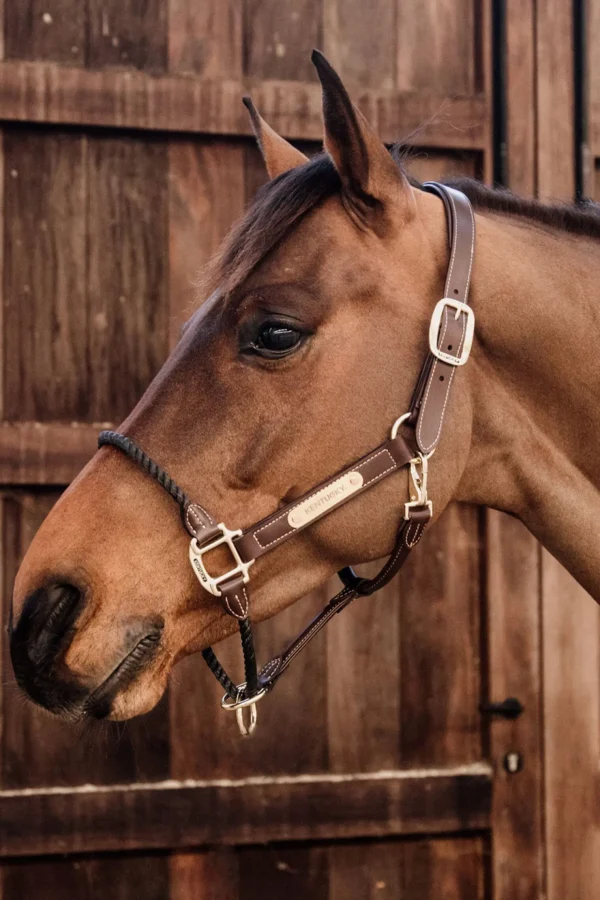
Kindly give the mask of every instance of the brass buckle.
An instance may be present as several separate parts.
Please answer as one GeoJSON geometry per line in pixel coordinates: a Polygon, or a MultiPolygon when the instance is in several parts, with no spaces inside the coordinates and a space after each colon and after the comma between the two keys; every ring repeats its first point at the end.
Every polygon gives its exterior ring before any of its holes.
{"type": "Polygon", "coordinates": [[[221,536],[207,544],[200,546],[196,537],[191,540],[189,550],[189,559],[195,573],[203,587],[215,596],[222,597],[222,592],[218,586],[238,574],[242,575],[243,582],[248,584],[249,578],[248,570],[254,561],[244,562],[241,558],[233,541],[234,538],[242,535],[242,530],[230,530],[221,522],[217,527],[221,530],[221,536]],[[207,570],[203,558],[205,554],[223,544],[227,545],[236,564],[232,569],[222,575],[213,578],[207,570]]]}
{"type": "Polygon", "coordinates": [[[444,362],[456,367],[464,365],[468,360],[472,346],[474,334],[475,318],[472,308],[467,304],[452,298],[445,297],[438,302],[432,314],[429,331],[429,349],[434,356],[444,362]],[[443,314],[447,306],[455,310],[455,320],[462,314],[467,315],[465,330],[460,357],[438,348],[439,333],[443,314]]]}

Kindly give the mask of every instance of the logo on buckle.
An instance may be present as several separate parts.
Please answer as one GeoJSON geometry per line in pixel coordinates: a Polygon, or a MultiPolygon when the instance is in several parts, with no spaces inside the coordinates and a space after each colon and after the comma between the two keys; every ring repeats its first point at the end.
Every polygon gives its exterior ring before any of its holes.
{"type": "Polygon", "coordinates": [[[221,536],[206,545],[200,546],[196,537],[191,540],[189,550],[189,557],[193,570],[203,587],[215,596],[219,597],[223,596],[219,585],[236,575],[241,575],[244,583],[249,582],[249,575],[248,571],[254,560],[244,563],[232,539],[242,535],[242,530],[230,530],[221,522],[217,527],[221,530],[221,536]],[[221,575],[216,577],[211,576],[205,566],[203,558],[204,554],[224,544],[227,545],[236,564],[232,569],[221,575]]]}
{"type": "Polygon", "coordinates": [[[473,342],[475,322],[475,316],[470,306],[460,301],[447,297],[441,299],[437,304],[432,315],[429,331],[429,349],[434,356],[444,362],[457,367],[465,364],[469,357],[473,342]],[[438,348],[439,333],[443,314],[447,306],[455,310],[455,320],[463,313],[466,317],[466,322],[464,326],[464,334],[462,342],[462,348],[459,356],[455,355],[438,348]]]}

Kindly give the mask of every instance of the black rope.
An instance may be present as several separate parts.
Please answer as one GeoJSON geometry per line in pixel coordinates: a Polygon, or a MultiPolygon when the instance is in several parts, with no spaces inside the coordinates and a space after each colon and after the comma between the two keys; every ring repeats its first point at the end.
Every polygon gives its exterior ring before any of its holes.
{"type": "Polygon", "coordinates": [[[202,655],[210,670],[220,683],[229,697],[233,700],[237,699],[238,693],[236,684],[231,680],[220,663],[211,647],[209,647],[202,651],[202,655]]]}
{"type": "MultiPolygon", "coordinates": [[[[259,688],[257,666],[253,638],[249,619],[239,620],[239,626],[244,662],[246,685],[242,698],[235,683],[227,674],[211,647],[202,651],[202,655],[210,670],[222,686],[229,697],[234,701],[247,698],[258,692],[259,688]]],[[[179,504],[183,512],[191,501],[185,493],[169,475],[150,457],[129,438],[119,433],[109,430],[99,433],[98,446],[113,446],[123,452],[150,475],[179,504]]]]}
{"type": "Polygon", "coordinates": [[[244,693],[248,696],[252,696],[259,690],[258,675],[254,645],[250,622],[248,618],[239,621],[239,627],[244,660],[246,688],[244,693]]]}
{"type": "Polygon", "coordinates": [[[185,493],[168,474],[150,457],[130,439],[119,433],[112,431],[101,431],[98,440],[98,446],[114,446],[123,452],[147,472],[157,483],[161,485],[182,508],[186,507],[190,501],[185,493]]]}

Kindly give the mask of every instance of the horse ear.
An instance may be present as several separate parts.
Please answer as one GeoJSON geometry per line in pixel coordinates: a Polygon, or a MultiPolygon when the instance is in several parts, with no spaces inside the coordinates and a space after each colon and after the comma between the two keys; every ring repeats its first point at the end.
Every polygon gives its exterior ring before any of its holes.
{"type": "Polygon", "coordinates": [[[249,112],[252,126],[259,148],[264,160],[269,178],[274,178],[307,162],[308,158],[300,151],[274,131],[261,117],[249,96],[243,98],[243,102],[249,112]]]}
{"type": "Polygon", "coordinates": [[[344,194],[361,218],[366,218],[374,212],[380,211],[386,204],[400,201],[406,219],[414,211],[414,202],[408,181],[373,128],[352,102],[339,76],[319,50],[313,50],[312,59],[322,86],[323,99],[324,145],[331,157],[341,178],[344,194]]]}

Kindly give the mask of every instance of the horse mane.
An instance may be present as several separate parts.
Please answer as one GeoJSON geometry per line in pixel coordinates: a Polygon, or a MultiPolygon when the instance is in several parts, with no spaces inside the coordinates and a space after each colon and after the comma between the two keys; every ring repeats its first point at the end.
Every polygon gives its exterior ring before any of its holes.
{"type": "MultiPolygon", "coordinates": [[[[284,238],[294,225],[310,211],[331,196],[340,191],[341,181],[331,159],[326,153],[320,153],[303,165],[284,173],[260,188],[245,215],[229,234],[221,250],[209,265],[201,280],[202,292],[207,296],[218,287],[224,294],[230,293],[244,281],[268,253],[284,238]]],[[[547,203],[519,197],[505,188],[489,187],[472,178],[460,177],[443,179],[444,183],[457,188],[466,194],[475,209],[523,218],[546,227],[576,235],[598,238],[600,234],[600,205],[590,201],[575,203],[547,203]]],[[[397,144],[389,147],[390,152],[401,169],[406,155],[405,147],[397,144]]],[[[422,184],[408,175],[411,184],[419,189],[422,184]]]]}

